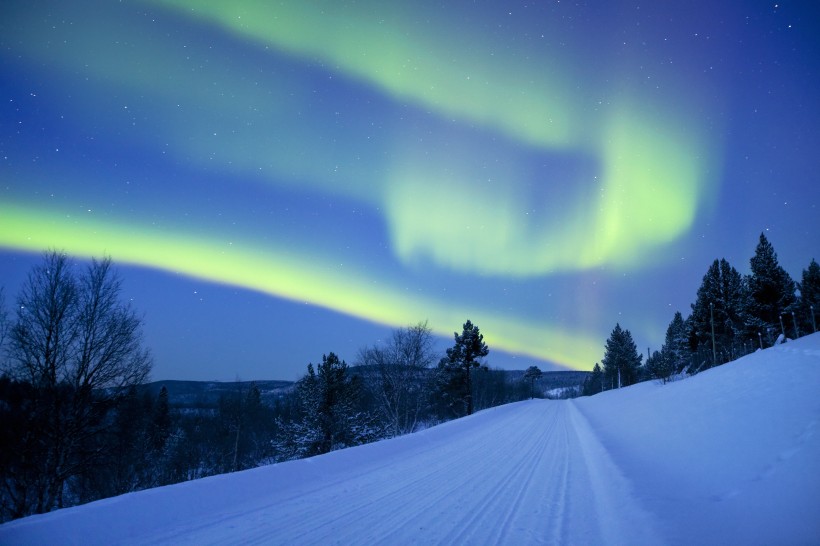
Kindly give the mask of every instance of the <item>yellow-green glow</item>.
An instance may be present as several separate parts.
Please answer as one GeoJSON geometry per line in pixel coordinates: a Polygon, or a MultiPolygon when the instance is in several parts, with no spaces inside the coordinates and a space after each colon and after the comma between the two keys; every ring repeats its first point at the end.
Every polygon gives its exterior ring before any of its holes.
{"type": "Polygon", "coordinates": [[[687,231],[694,220],[698,205],[704,191],[698,145],[680,131],[685,122],[661,124],[645,117],[636,109],[616,111],[612,119],[606,124],[603,136],[604,186],[600,199],[596,233],[585,257],[592,263],[614,261],[630,266],[642,258],[640,251],[673,240],[687,231]]]}
{"type": "Polygon", "coordinates": [[[642,265],[654,250],[687,233],[700,206],[708,197],[705,176],[709,162],[708,141],[672,102],[658,106],[648,98],[620,93],[604,111],[590,116],[579,98],[566,93],[574,81],[554,58],[523,61],[490,51],[492,44],[462,36],[454,43],[445,31],[409,25],[410,15],[383,20],[375,6],[342,9],[334,2],[288,2],[277,4],[250,1],[225,3],[214,0],[169,0],[160,2],[215,23],[236,34],[303,58],[320,60],[328,68],[365,81],[395,97],[416,103],[446,119],[452,117],[493,128],[515,139],[553,151],[583,153],[601,165],[600,177],[588,185],[596,190],[595,194],[572,192],[572,182],[557,176],[535,182],[562,188],[561,203],[546,204],[552,217],[533,227],[527,214],[544,203],[528,203],[525,174],[512,172],[487,184],[476,184],[476,173],[469,165],[480,157],[459,157],[424,166],[402,145],[393,152],[398,164],[370,195],[381,195],[396,256],[410,264],[422,257],[443,268],[485,275],[536,276],[558,271],[582,270],[606,264],[626,269],[642,265]],[[470,43],[470,51],[459,44],[470,43]]]}
{"type": "Polygon", "coordinates": [[[220,25],[242,37],[250,38],[308,60],[318,59],[332,70],[339,70],[351,76],[362,79],[397,98],[414,102],[433,109],[443,116],[463,118],[494,127],[527,142],[541,145],[560,146],[576,139],[580,127],[571,99],[571,83],[556,60],[540,58],[535,62],[525,63],[501,55],[482,45],[485,37],[461,35],[455,40],[449,30],[409,24],[420,12],[403,8],[401,3],[391,3],[391,18],[384,21],[379,4],[350,5],[332,1],[316,2],[289,1],[273,3],[254,1],[223,2],[218,0],[155,0],[162,5],[171,6],[220,25]]]}
{"type": "MultiPolygon", "coordinates": [[[[72,18],[72,7],[56,3],[46,9],[10,10],[4,36],[16,55],[48,81],[50,96],[23,90],[19,113],[54,110],[54,120],[46,120],[38,158],[9,153],[6,185],[0,246],[32,251],[54,246],[85,257],[108,251],[118,261],[180,273],[325,307],[385,325],[401,326],[426,317],[440,333],[448,334],[467,317],[479,323],[495,347],[585,369],[600,357],[600,334],[568,333],[599,302],[593,297],[569,309],[540,311],[534,303],[522,314],[563,318],[563,328],[513,317],[521,297],[503,310],[452,304],[472,281],[549,294],[553,277],[566,284],[567,273],[637,270],[668,259],[672,244],[688,232],[715,190],[713,150],[718,147],[697,113],[711,110],[710,102],[690,100],[670,69],[662,71],[662,88],[634,79],[636,62],[658,60],[634,48],[603,56],[607,73],[577,66],[577,58],[593,58],[607,40],[519,38],[514,29],[485,32],[494,12],[486,6],[478,18],[449,7],[428,15],[429,6],[400,3],[283,2],[195,0],[137,0],[146,17],[140,24],[124,25],[129,10],[102,4],[99,19],[72,18]],[[49,206],[71,200],[112,216],[103,222],[91,215],[71,218],[49,206]],[[442,279],[439,293],[409,293],[407,285],[430,288],[434,277],[442,279]],[[343,267],[324,254],[329,249],[348,262],[343,267]],[[178,222],[162,232],[149,221],[178,222]],[[56,149],[70,141],[73,155],[56,149]],[[53,197],[43,205],[35,195],[53,197]]],[[[569,31],[561,22],[545,20],[543,28],[569,31]]],[[[493,291],[493,305],[504,305],[504,297],[493,291]]],[[[35,124],[19,133],[32,137],[35,124]]]]}
{"type": "MultiPolygon", "coordinates": [[[[416,164],[395,166],[387,190],[387,210],[396,253],[407,263],[425,257],[442,266],[483,274],[525,276],[590,268],[606,264],[626,269],[644,264],[651,249],[669,242],[686,233],[693,223],[700,202],[706,197],[700,145],[685,130],[685,121],[671,115],[661,124],[635,109],[619,108],[603,126],[598,155],[604,168],[599,181],[595,180],[596,195],[561,196],[561,203],[535,203],[528,199],[512,173],[506,178],[475,185],[475,180],[443,167],[424,170],[416,164]],[[528,216],[531,210],[546,208],[551,217],[536,229],[530,225],[528,216]]],[[[542,181],[548,185],[563,186],[568,182],[559,179],[542,181]]]]}
{"type": "Polygon", "coordinates": [[[264,251],[250,246],[153,228],[149,225],[138,226],[99,221],[91,215],[76,216],[60,211],[0,203],[0,247],[37,253],[46,248],[57,248],[80,257],[110,255],[118,263],[150,267],[209,281],[237,286],[298,302],[304,302],[390,326],[404,326],[426,316],[435,332],[448,336],[467,316],[480,324],[489,344],[495,348],[533,357],[546,359],[573,368],[588,369],[589,363],[598,358],[600,341],[591,336],[566,331],[548,324],[527,322],[484,309],[453,308],[429,299],[403,294],[401,290],[368,282],[365,277],[311,257],[296,255],[292,251],[265,247],[264,251]]]}
{"type": "Polygon", "coordinates": [[[310,88],[297,78],[252,83],[229,75],[253,73],[255,68],[216,50],[208,54],[208,62],[185,72],[186,97],[181,97],[176,80],[186,66],[182,50],[170,56],[148,39],[143,46],[109,53],[99,43],[116,43],[118,37],[104,27],[62,47],[45,47],[32,52],[58,69],[91,71],[120,86],[133,86],[158,97],[165,110],[155,114],[156,123],[144,126],[145,138],[168,143],[170,152],[202,168],[253,174],[255,179],[307,188],[350,197],[383,211],[394,254],[406,264],[426,259],[439,267],[472,274],[531,276],[610,265],[626,269],[641,266],[656,250],[686,233],[708,195],[709,142],[673,102],[658,104],[637,94],[618,92],[605,110],[589,115],[582,100],[565,92],[573,83],[568,71],[554,58],[522,60],[491,51],[493,43],[462,36],[454,44],[446,30],[410,24],[410,13],[396,14],[385,22],[373,6],[341,10],[336,3],[288,2],[282,3],[170,0],[159,2],[212,22],[235,34],[303,59],[317,60],[331,70],[364,81],[399,100],[407,100],[444,117],[493,128],[513,138],[554,153],[580,153],[601,166],[598,178],[574,190],[575,181],[546,173],[541,180],[514,168],[493,171],[490,183],[479,179],[480,151],[462,150],[431,163],[418,155],[408,139],[395,137],[382,144],[393,159],[380,178],[374,178],[373,156],[350,160],[360,154],[346,148],[347,142],[321,141],[324,120],[312,120],[301,113],[310,88]],[[557,188],[556,202],[532,203],[526,186],[535,183],[557,188]],[[533,223],[532,210],[546,212],[533,223]]]}

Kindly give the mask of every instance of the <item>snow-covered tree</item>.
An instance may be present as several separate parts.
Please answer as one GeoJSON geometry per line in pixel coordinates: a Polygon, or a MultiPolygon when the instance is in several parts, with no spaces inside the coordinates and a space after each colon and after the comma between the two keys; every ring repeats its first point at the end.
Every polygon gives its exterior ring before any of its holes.
{"type": "Polygon", "coordinates": [[[629,330],[622,329],[617,323],[606,343],[605,355],[602,361],[605,378],[604,384],[606,389],[630,385],[637,382],[642,360],[642,356],[638,354],[636,346],[629,330]]]}
{"type": "Polygon", "coordinates": [[[361,379],[357,376],[351,376],[347,364],[332,352],[322,358],[322,363],[317,365],[315,371],[312,363],[308,364],[307,373],[296,385],[301,415],[291,423],[280,423],[280,437],[276,442],[280,460],[307,457],[369,442],[381,435],[370,414],[359,411],[359,398],[361,394],[361,379]]]}
{"type": "Polygon", "coordinates": [[[685,369],[690,363],[689,330],[687,323],[683,318],[681,312],[676,312],[667,329],[664,342],[661,353],[668,362],[671,367],[671,374],[679,373],[685,369]]]}
{"type": "Polygon", "coordinates": [[[659,351],[654,351],[651,356],[647,358],[645,368],[650,378],[659,380],[665,384],[670,378],[674,369],[669,355],[659,351]]]}
{"type": "Polygon", "coordinates": [[[787,272],[779,265],[776,253],[772,245],[762,232],[754,256],[750,259],[751,272],[746,281],[748,286],[749,296],[746,312],[749,318],[750,334],[761,333],[765,341],[771,345],[781,331],[781,315],[795,310],[796,297],[795,292],[795,284],[787,272]]]}

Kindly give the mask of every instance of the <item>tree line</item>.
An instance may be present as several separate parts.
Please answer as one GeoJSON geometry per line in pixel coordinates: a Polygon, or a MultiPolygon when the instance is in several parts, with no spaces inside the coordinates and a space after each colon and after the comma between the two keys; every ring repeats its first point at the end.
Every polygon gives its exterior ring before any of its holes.
{"type": "Polygon", "coordinates": [[[750,274],[743,276],[725,259],[715,259],[704,276],[689,315],[685,318],[677,311],[667,327],[664,344],[643,362],[643,355],[639,353],[630,332],[617,324],[607,340],[603,360],[595,364],[584,385],[583,394],[588,395],[650,379],[666,382],[682,373],[694,374],[780,342],[817,331],[817,315],[820,310],[820,267],[814,258],[803,272],[800,282],[795,282],[779,264],[775,250],[762,232],[755,252],[750,261],[750,274]]]}
{"type": "Polygon", "coordinates": [[[15,301],[15,314],[7,314],[0,288],[0,344],[3,356],[0,395],[0,522],[124,493],[314,455],[408,433],[485,408],[531,397],[540,370],[533,366],[522,380],[510,380],[509,374],[486,365],[489,350],[478,327],[469,320],[454,334],[452,346],[443,354],[436,352],[433,333],[426,322],[395,330],[388,341],[360,349],[352,367],[332,351],[322,356],[321,362],[308,364],[305,375],[272,403],[265,403],[256,384],[238,384],[234,393],[222,395],[215,407],[174,407],[164,386],[154,395],[142,386],[151,372],[152,359],[142,340],[142,320],[128,303],[120,301],[121,282],[109,259],[93,260],[83,269],[62,253],[50,250],[29,274],[15,301]]]}

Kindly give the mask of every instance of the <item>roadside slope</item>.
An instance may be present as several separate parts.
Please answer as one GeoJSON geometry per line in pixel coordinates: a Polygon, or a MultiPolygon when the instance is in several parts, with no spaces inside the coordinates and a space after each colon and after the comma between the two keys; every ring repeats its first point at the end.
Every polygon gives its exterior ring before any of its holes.
{"type": "Polygon", "coordinates": [[[620,469],[628,476],[643,506],[653,513],[671,544],[817,544],[820,540],[820,333],[755,353],[684,380],[665,385],[645,383],[575,401],[620,469]]]}

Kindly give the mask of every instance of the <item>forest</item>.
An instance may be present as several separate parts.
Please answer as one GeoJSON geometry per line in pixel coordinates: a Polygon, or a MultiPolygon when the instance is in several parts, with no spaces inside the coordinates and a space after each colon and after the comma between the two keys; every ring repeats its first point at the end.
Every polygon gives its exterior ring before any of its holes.
{"type": "MultiPolygon", "coordinates": [[[[0,522],[134,491],[311,456],[413,432],[490,407],[544,395],[546,387],[560,381],[553,371],[544,375],[536,366],[517,372],[489,368],[484,362],[490,350],[478,326],[467,320],[443,355],[435,349],[434,336],[426,322],[395,329],[387,342],[361,348],[350,364],[332,351],[306,366],[304,377],[291,385],[279,383],[273,391],[253,382],[236,382],[209,403],[172,401],[167,387],[147,388],[152,359],[143,342],[139,314],[120,298],[121,284],[110,259],[92,260],[81,274],[69,267],[70,256],[49,250],[17,295],[14,315],[7,313],[0,290],[0,343],[3,347],[0,383],[0,522]]],[[[628,329],[617,323],[606,342],[603,358],[587,373],[568,374],[558,396],[590,395],[647,380],[665,382],[722,364],[753,351],[816,331],[815,311],[820,307],[820,268],[813,259],[796,284],[783,269],[771,244],[762,233],[748,275],[742,276],[725,259],[715,260],[706,273],[687,317],[678,311],[670,321],[663,346],[643,360],[628,329]]]]}
{"type": "Polygon", "coordinates": [[[762,232],[754,254],[750,260],[750,274],[743,276],[725,259],[715,259],[704,276],[689,315],[685,318],[678,310],[668,325],[662,347],[648,355],[645,361],[637,349],[630,332],[617,323],[606,343],[605,353],[601,362],[595,364],[584,385],[583,394],[588,395],[650,379],[666,382],[682,375],[691,375],[736,359],[749,353],[817,331],[817,313],[820,309],[820,267],[814,258],[802,273],[801,281],[795,282],[779,263],[774,248],[762,232]]]}
{"type": "MultiPolygon", "coordinates": [[[[315,364],[308,363],[304,377],[288,387],[280,383],[275,396],[264,396],[256,382],[238,382],[220,394],[215,403],[172,403],[166,386],[153,393],[146,383],[151,370],[151,357],[142,340],[141,319],[130,305],[120,301],[121,282],[110,259],[92,260],[85,271],[77,274],[68,255],[50,250],[31,272],[15,301],[16,315],[12,317],[0,306],[3,364],[0,393],[0,522],[134,491],[314,455],[409,433],[486,408],[534,396],[534,366],[525,377],[490,368],[483,361],[489,350],[478,327],[467,321],[443,356],[434,349],[434,336],[426,322],[395,330],[387,343],[361,348],[352,366],[331,351],[315,364]]],[[[577,395],[581,380],[575,375],[567,395],[577,395]]]]}

